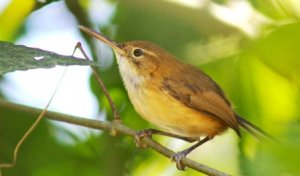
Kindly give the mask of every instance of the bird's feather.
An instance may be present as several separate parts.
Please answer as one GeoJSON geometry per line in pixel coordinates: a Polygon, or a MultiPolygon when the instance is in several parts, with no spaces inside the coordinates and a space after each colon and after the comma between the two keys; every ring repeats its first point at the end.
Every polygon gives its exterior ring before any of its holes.
{"type": "Polygon", "coordinates": [[[179,72],[180,76],[172,75],[166,77],[162,82],[162,89],[166,94],[170,95],[175,99],[188,107],[189,107],[202,113],[206,113],[211,117],[222,121],[229,127],[236,131],[237,134],[240,135],[239,126],[234,113],[231,108],[229,102],[222,91],[217,85],[216,83],[212,81],[209,77],[199,70],[195,68],[187,67],[190,69],[189,74],[184,75],[187,72],[179,72]]]}

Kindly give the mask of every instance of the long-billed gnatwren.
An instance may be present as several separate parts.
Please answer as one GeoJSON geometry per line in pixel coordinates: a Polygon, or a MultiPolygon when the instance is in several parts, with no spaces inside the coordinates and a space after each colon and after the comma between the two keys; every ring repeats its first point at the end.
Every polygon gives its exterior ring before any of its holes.
{"type": "Polygon", "coordinates": [[[177,167],[182,168],[180,165],[180,160],[197,147],[213,138],[215,136],[222,133],[229,127],[231,128],[240,136],[239,126],[243,127],[252,134],[256,136],[262,136],[267,135],[263,131],[238,115],[233,111],[228,100],[219,86],[208,76],[200,70],[193,66],[182,62],[178,60],[172,55],[158,46],[152,43],[144,41],[132,41],[118,44],[99,33],[82,26],[78,27],[85,32],[100,40],[112,48],[115,52],[120,73],[127,91],[130,99],[136,111],[146,120],[156,125],[166,131],[149,130],[148,133],[157,133],[175,137],[189,141],[199,141],[193,146],[174,155],[172,159],[177,161],[177,167]],[[206,137],[201,140],[199,140],[202,136],[206,137]]]}

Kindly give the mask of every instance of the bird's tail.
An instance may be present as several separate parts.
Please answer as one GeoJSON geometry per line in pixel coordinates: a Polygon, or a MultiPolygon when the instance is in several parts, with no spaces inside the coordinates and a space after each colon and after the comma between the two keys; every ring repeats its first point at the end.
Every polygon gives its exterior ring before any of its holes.
{"type": "Polygon", "coordinates": [[[269,139],[273,139],[273,137],[261,129],[250,122],[248,121],[236,114],[237,120],[240,126],[242,127],[254,136],[259,139],[263,139],[267,140],[269,139]]]}

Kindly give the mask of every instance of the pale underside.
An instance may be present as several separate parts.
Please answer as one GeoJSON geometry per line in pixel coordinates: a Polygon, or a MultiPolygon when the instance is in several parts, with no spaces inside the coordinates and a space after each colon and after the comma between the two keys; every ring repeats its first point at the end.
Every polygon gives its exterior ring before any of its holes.
{"type": "Polygon", "coordinates": [[[225,130],[226,126],[222,123],[214,118],[208,116],[208,115],[195,110],[184,105],[178,101],[175,100],[170,96],[161,91],[154,91],[147,89],[143,89],[143,91],[138,91],[133,94],[129,94],[131,101],[135,108],[142,117],[146,120],[156,125],[164,130],[178,135],[190,137],[209,136],[213,136],[225,130]]]}

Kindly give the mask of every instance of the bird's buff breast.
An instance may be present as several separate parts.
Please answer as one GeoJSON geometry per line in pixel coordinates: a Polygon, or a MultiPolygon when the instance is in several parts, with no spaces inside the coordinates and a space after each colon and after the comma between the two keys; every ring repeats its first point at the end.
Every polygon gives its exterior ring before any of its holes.
{"type": "Polygon", "coordinates": [[[142,89],[129,92],[129,96],[132,103],[137,112],[141,115],[144,119],[168,132],[183,136],[192,137],[197,137],[206,135],[213,136],[219,133],[216,129],[223,129],[223,124],[204,114],[200,112],[187,107],[178,101],[177,101],[170,96],[159,90],[153,90],[144,88],[142,89]]]}

